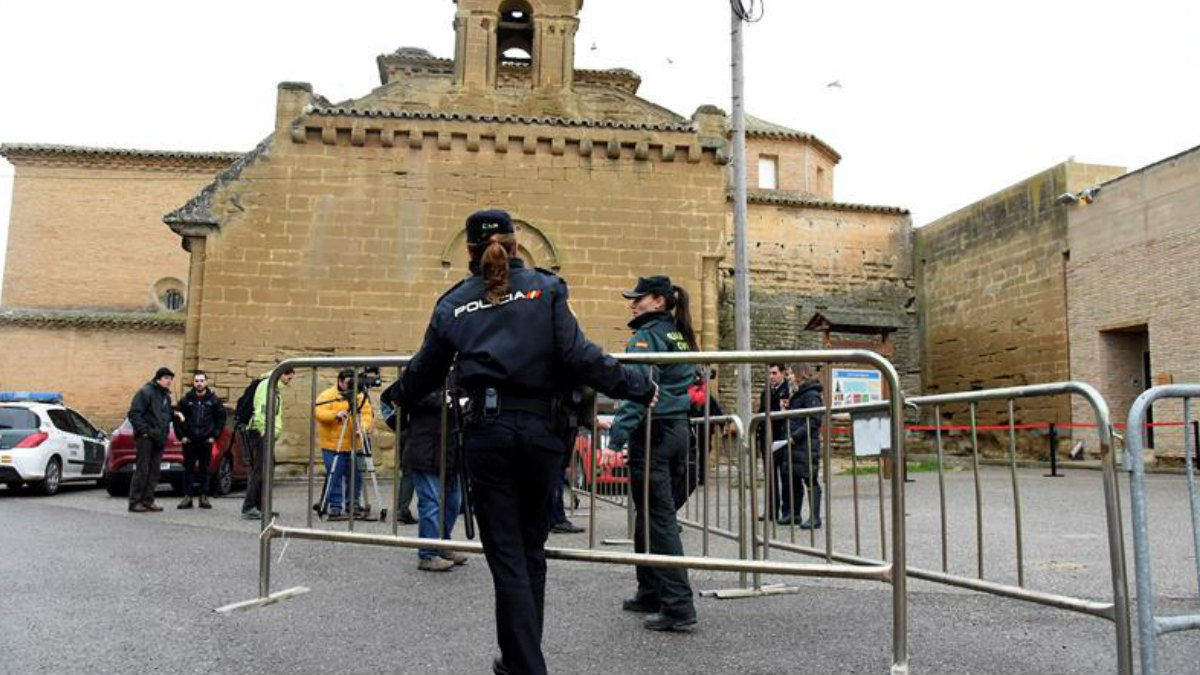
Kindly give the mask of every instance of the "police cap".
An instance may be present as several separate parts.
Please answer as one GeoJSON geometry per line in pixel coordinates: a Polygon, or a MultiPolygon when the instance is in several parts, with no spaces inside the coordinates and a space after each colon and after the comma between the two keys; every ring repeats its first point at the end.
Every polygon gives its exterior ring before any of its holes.
{"type": "Polygon", "coordinates": [[[475,212],[466,220],[466,239],[468,244],[473,246],[486,241],[494,234],[513,234],[514,230],[511,219],[508,213],[502,210],[484,210],[475,212]]]}
{"type": "Polygon", "coordinates": [[[649,294],[653,294],[668,298],[673,297],[674,291],[670,278],[667,276],[652,276],[648,277],[639,277],[636,287],[631,291],[623,291],[622,294],[625,298],[632,299],[637,299],[649,294]]]}

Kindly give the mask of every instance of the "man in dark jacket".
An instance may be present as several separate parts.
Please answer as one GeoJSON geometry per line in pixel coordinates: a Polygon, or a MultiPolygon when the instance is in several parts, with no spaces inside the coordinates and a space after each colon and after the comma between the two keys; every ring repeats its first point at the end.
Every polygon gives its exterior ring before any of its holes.
{"type": "MultiPolygon", "coordinates": [[[[761,395],[759,412],[765,412],[769,409],[771,413],[777,413],[788,409],[793,390],[783,364],[769,364],[768,381],[761,395]]],[[[786,487],[786,481],[781,481],[782,470],[776,461],[772,472],[773,476],[769,497],[771,518],[779,518],[781,514],[781,497],[786,487]]],[[[776,446],[785,439],[788,432],[787,419],[773,417],[771,423],[771,445],[776,446]]],[[[760,425],[757,439],[763,458],[764,468],[767,462],[767,435],[765,426],[760,425]]],[[[769,509],[764,509],[764,513],[759,519],[764,520],[769,509]]]]}
{"type": "Polygon", "coordinates": [[[193,377],[193,388],[183,397],[178,406],[183,419],[177,419],[175,425],[176,435],[183,445],[184,465],[184,497],[178,506],[179,510],[193,508],[194,483],[198,477],[201,486],[199,492],[199,507],[205,509],[212,508],[209,500],[210,488],[210,461],[214,442],[219,438],[225,425],[226,415],[223,404],[215,392],[209,390],[206,373],[197,370],[193,377]]]}
{"type": "Polygon", "coordinates": [[[136,467],[130,490],[129,501],[129,511],[135,512],[162,511],[154,502],[154,492],[159,480],[160,466],[164,447],[170,433],[170,427],[173,416],[170,394],[174,373],[166,367],[160,367],[151,381],[142,386],[132,399],[128,415],[129,422],[133,428],[136,448],[136,467]]]}
{"type": "MultiPolygon", "coordinates": [[[[821,450],[821,427],[823,415],[816,414],[788,419],[791,451],[791,486],[787,485],[788,472],[786,448],[781,456],[777,454],[776,462],[780,469],[779,474],[785,479],[781,493],[783,505],[783,524],[790,524],[794,522],[803,529],[817,529],[821,527],[822,491],[819,474],[822,457],[821,450]],[[807,486],[812,486],[810,518],[800,523],[800,515],[804,507],[807,486]]],[[[798,364],[793,369],[797,379],[797,386],[787,407],[790,411],[822,407],[822,386],[814,368],[809,364],[798,364]]]]}
{"type": "MultiPolygon", "coordinates": [[[[445,481],[444,512],[441,511],[442,441],[442,410],[444,390],[438,390],[415,404],[402,409],[401,432],[404,471],[412,475],[418,502],[418,537],[430,539],[450,538],[458,516],[462,509],[462,486],[459,479],[461,455],[457,440],[459,433],[457,417],[449,409],[447,421],[448,433],[445,457],[445,481]]],[[[423,571],[443,572],[467,563],[469,557],[461,552],[420,549],[418,568],[423,571]]]]}

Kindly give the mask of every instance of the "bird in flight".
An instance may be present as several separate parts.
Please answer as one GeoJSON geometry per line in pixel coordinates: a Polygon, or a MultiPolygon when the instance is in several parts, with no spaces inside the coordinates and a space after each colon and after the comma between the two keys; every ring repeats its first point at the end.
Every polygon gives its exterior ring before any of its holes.
{"type": "Polygon", "coordinates": [[[827,83],[826,88],[844,88],[839,79],[834,81],[827,83]]]}

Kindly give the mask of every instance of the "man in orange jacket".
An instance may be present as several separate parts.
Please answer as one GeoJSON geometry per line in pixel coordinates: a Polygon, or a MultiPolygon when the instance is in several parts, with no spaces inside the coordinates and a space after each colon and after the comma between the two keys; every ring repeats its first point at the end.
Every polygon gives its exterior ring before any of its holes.
{"type": "MultiPolygon", "coordinates": [[[[315,414],[318,425],[318,435],[329,483],[328,492],[328,515],[330,519],[342,518],[346,507],[344,484],[350,481],[351,463],[356,460],[354,453],[364,448],[362,440],[370,430],[373,423],[373,412],[368,398],[364,390],[354,391],[354,373],[352,369],[346,369],[339,372],[336,386],[328,388],[319,395],[315,405],[315,414]],[[358,414],[358,419],[350,419],[356,410],[358,414]],[[349,404],[354,400],[354,410],[349,404]]],[[[354,477],[354,505],[357,510],[359,504],[365,475],[360,470],[354,477]]]]}

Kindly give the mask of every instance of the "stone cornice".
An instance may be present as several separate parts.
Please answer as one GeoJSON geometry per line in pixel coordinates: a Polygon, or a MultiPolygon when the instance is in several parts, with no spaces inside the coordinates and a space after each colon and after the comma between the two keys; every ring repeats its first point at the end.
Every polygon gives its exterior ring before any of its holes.
{"type": "Polygon", "coordinates": [[[0,311],[0,326],[6,325],[42,328],[63,328],[70,327],[111,330],[184,332],[187,317],[183,314],[132,312],[113,312],[86,310],[60,310],[14,309],[0,311]]]}
{"type": "Polygon", "coordinates": [[[348,107],[334,107],[314,106],[307,111],[309,115],[331,117],[354,117],[429,120],[442,120],[481,123],[535,125],[588,128],[603,128],[651,131],[694,132],[694,127],[691,123],[671,124],[645,124],[595,119],[575,119],[555,117],[534,117],[519,115],[481,115],[466,113],[390,110],[360,109],[348,107]]]}
{"type": "Polygon", "coordinates": [[[457,139],[468,152],[478,152],[485,144],[497,153],[520,152],[531,155],[542,152],[560,156],[569,151],[592,158],[598,152],[613,160],[628,157],[638,161],[699,162],[706,157],[718,165],[728,162],[726,146],[719,137],[714,144],[700,137],[693,124],[637,124],[616,121],[413,111],[396,111],[314,106],[290,129],[293,143],[392,148],[398,146],[421,149],[429,139],[431,148],[450,151],[457,139]]]}
{"type": "MultiPolygon", "coordinates": [[[[909,210],[899,207],[846,203],[816,199],[795,193],[783,191],[757,190],[747,192],[747,201],[752,204],[756,204],[859,212],[895,215],[910,215],[909,210]]],[[[732,200],[732,191],[728,196],[732,200]]]]}
{"type": "Polygon", "coordinates": [[[219,222],[211,210],[216,192],[223,186],[237,179],[247,166],[268,154],[270,136],[261,142],[250,152],[244,153],[214,180],[180,208],[165,215],[162,220],[179,236],[205,236],[206,232],[218,226],[219,222]]]}
{"type": "MultiPolygon", "coordinates": [[[[429,75],[441,77],[449,77],[453,76],[454,63],[452,59],[436,57],[420,49],[402,48],[396,52],[378,56],[376,60],[381,83],[388,84],[395,74],[418,75],[429,75]]],[[[574,79],[576,83],[599,84],[622,90],[635,95],[641,84],[641,77],[632,71],[621,67],[603,70],[574,69],[574,79]]],[[[497,74],[500,80],[512,80],[529,79],[531,75],[528,67],[501,65],[497,74]]]]}

